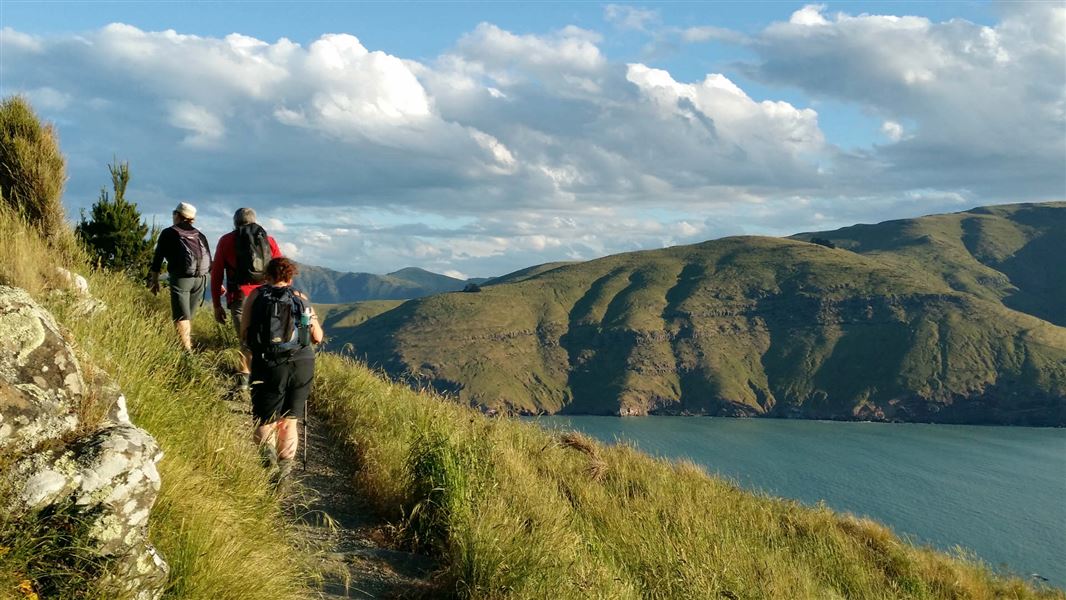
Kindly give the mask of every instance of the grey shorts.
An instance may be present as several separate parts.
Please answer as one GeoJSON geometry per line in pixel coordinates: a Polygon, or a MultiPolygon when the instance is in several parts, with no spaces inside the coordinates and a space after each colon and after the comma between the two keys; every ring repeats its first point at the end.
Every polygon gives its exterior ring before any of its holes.
{"type": "Polygon", "coordinates": [[[169,284],[172,315],[174,321],[191,320],[199,306],[203,303],[207,286],[207,275],[196,277],[172,277],[169,284]]]}
{"type": "Polygon", "coordinates": [[[243,350],[247,350],[247,345],[244,340],[240,340],[241,328],[241,323],[243,312],[243,308],[244,298],[228,306],[230,315],[239,343],[240,348],[243,350]]]}
{"type": "Polygon", "coordinates": [[[243,301],[239,302],[235,302],[229,309],[230,315],[238,338],[240,337],[242,316],[243,312],[243,301]]]}

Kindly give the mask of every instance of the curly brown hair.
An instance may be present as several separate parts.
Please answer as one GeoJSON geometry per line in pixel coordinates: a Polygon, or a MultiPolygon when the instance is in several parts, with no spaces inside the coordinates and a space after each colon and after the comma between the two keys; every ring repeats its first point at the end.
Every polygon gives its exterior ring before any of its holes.
{"type": "Polygon", "coordinates": [[[271,281],[276,283],[285,282],[291,282],[299,272],[297,264],[289,258],[280,257],[271,260],[266,269],[267,276],[271,281]]]}

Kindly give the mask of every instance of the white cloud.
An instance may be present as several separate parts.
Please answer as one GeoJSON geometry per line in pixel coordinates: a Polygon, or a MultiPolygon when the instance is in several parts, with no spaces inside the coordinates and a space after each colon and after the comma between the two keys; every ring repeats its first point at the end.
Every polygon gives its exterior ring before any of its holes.
{"type": "Polygon", "coordinates": [[[628,5],[608,4],[604,10],[604,18],[621,30],[647,31],[648,27],[659,23],[661,19],[658,11],[628,5]]]}
{"type": "Polygon", "coordinates": [[[888,120],[883,122],[881,129],[882,133],[890,140],[893,142],[899,141],[903,136],[903,129],[902,125],[894,121],[888,120]]]}
{"type": "Polygon", "coordinates": [[[823,3],[818,5],[807,5],[797,11],[793,12],[789,20],[790,24],[802,26],[814,26],[825,25],[829,24],[822,14],[826,7],[823,3]]]}
{"type": "Polygon", "coordinates": [[[61,92],[47,86],[37,88],[26,91],[25,95],[34,106],[41,109],[48,109],[60,111],[66,108],[72,102],[72,97],[70,94],[61,92]]]}
{"type": "Polygon", "coordinates": [[[284,256],[291,258],[301,258],[301,253],[298,246],[291,242],[279,242],[279,248],[284,256]]]}
{"type": "Polygon", "coordinates": [[[187,101],[174,102],[169,109],[169,123],[174,126],[192,132],[184,138],[183,143],[193,147],[210,147],[218,144],[225,132],[225,128],[220,118],[212,113],[206,108],[187,101]]]}
{"type": "Polygon", "coordinates": [[[0,44],[7,48],[17,49],[26,52],[39,52],[43,47],[42,43],[37,37],[17,31],[10,27],[5,26],[0,29],[0,44]]]}
{"type": "Polygon", "coordinates": [[[854,103],[889,123],[908,123],[906,136],[900,127],[887,125],[883,133],[898,142],[870,155],[850,157],[847,168],[870,185],[979,190],[987,199],[1017,199],[1024,196],[1061,197],[1062,141],[1066,124],[1066,8],[1061,3],[1005,3],[1001,22],[991,27],[957,19],[938,23],[919,16],[824,14],[824,6],[810,5],[796,12],[788,22],[774,23],[756,36],[750,46],[760,57],[748,73],[771,84],[797,87],[816,97],[828,97],[854,103]]]}
{"type": "Polygon", "coordinates": [[[742,44],[748,41],[748,37],[739,32],[725,28],[713,26],[696,26],[680,30],[680,37],[683,42],[690,43],[701,43],[713,41],[720,41],[737,44],[742,44]]]}
{"type": "Polygon", "coordinates": [[[707,136],[730,148],[745,148],[769,156],[779,153],[796,154],[817,152],[825,143],[817,122],[817,113],[811,109],[798,109],[786,102],[763,101],[756,102],[722,74],[710,74],[699,84],[685,84],[675,81],[667,71],[650,68],[642,64],[630,64],[627,73],[627,79],[633,83],[665,112],[689,120],[693,128],[705,128],[707,136]]]}
{"type": "MultiPolygon", "coordinates": [[[[75,210],[90,203],[106,177],[105,162],[115,155],[130,159],[135,174],[131,192],[145,211],[165,217],[178,198],[198,202],[205,227],[224,232],[235,207],[254,205],[287,252],[313,264],[381,273],[412,264],[489,276],[533,263],[687,242],[740,231],[788,233],[800,229],[956,208],[1006,198],[1022,200],[1061,191],[1062,138],[1066,119],[1062,9],[1010,5],[1003,21],[993,27],[909,17],[833,14],[812,5],[752,36],[710,26],[668,30],[673,40],[742,43],[758,58],[740,74],[853,104],[882,123],[886,142],[845,152],[824,137],[816,110],[801,100],[784,101],[743,90],[733,67],[691,79],[641,63],[623,64],[607,58],[601,34],[572,26],[538,35],[518,34],[484,22],[439,56],[420,62],[368,48],[354,35],[327,34],[305,46],[283,38],[272,42],[233,33],[220,39],[116,24],[78,35],[33,37],[4,28],[5,76],[37,94],[33,101],[47,118],[59,120],[71,176],[66,203],[75,210]],[[384,224],[361,218],[367,210],[389,215],[384,224]]],[[[661,27],[655,19],[639,17],[629,25],[661,27]]]]}
{"type": "Polygon", "coordinates": [[[525,78],[526,73],[548,77],[552,79],[569,74],[586,75],[596,73],[606,65],[606,60],[596,44],[602,39],[594,32],[570,26],[547,36],[514,34],[489,23],[481,23],[470,33],[459,39],[456,48],[458,57],[467,62],[473,72],[481,72],[500,82],[510,82],[525,78]]]}

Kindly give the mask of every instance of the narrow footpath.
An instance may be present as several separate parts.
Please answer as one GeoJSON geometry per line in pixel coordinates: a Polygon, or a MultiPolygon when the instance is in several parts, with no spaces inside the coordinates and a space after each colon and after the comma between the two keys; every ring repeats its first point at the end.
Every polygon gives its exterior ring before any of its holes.
{"type": "Polygon", "coordinates": [[[307,468],[296,472],[298,480],[303,487],[301,504],[308,511],[302,518],[302,527],[316,546],[322,548],[323,570],[326,575],[323,591],[325,599],[362,598],[366,599],[427,598],[434,596],[429,578],[436,565],[429,557],[387,548],[388,525],[373,516],[353,484],[354,477],[342,445],[325,430],[324,423],[312,415],[310,423],[307,468]]]}
{"type": "MultiPolygon", "coordinates": [[[[294,474],[296,483],[283,502],[296,518],[312,553],[319,558],[319,570],[325,576],[321,589],[324,600],[355,599],[424,599],[439,596],[431,581],[431,576],[437,565],[430,557],[389,548],[389,525],[375,516],[366,504],[355,485],[350,461],[342,444],[331,435],[321,418],[311,414],[308,431],[308,446],[306,470],[303,464],[303,452],[301,448],[294,474]]],[[[250,406],[246,399],[231,398],[226,400],[230,409],[251,421],[250,406]]]]}

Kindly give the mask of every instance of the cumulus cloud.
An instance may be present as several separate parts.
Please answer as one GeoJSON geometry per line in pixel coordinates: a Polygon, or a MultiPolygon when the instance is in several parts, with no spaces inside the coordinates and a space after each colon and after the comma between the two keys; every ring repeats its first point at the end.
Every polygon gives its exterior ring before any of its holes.
{"type": "Polygon", "coordinates": [[[896,143],[870,155],[849,157],[848,168],[860,168],[861,179],[897,188],[968,189],[987,199],[1062,196],[1063,140],[1066,126],[1066,7],[1053,3],[1010,3],[1003,5],[1004,19],[993,27],[956,19],[939,23],[917,16],[827,14],[824,5],[809,5],[793,13],[788,21],[771,24],[750,45],[760,59],[750,65],[747,73],[772,84],[796,86],[812,95],[852,102],[885,119],[884,134],[896,143]],[[904,137],[901,122],[913,123],[904,137]]]}
{"type": "Polygon", "coordinates": [[[114,155],[133,163],[131,190],[142,208],[165,217],[178,198],[197,202],[211,236],[227,231],[234,208],[254,205],[290,255],[336,268],[384,272],[412,264],[479,275],[497,274],[533,263],[695,241],[727,233],[787,233],[799,229],[958,208],[987,201],[1040,197],[1061,182],[1064,103],[1062,10],[1053,6],[1010,6],[1002,22],[990,28],[958,20],[939,24],[919,17],[833,14],[812,4],[750,36],[711,26],[668,28],[651,12],[628,5],[605,9],[605,16],[621,28],[670,31],[685,42],[717,41],[742,44],[756,57],[741,73],[712,73],[688,79],[647,62],[614,62],[604,53],[601,33],[571,26],[540,34],[515,33],[489,23],[480,24],[440,55],[420,62],[366,47],[355,34],[328,34],[304,46],[284,38],[271,42],[239,34],[209,37],[116,24],[78,35],[33,36],[3,28],[4,78],[18,86],[47,117],[76,125],[61,131],[72,174],[66,203],[76,210],[91,203],[107,174],[105,164],[114,155]],[[813,103],[753,97],[738,74],[855,104],[881,121],[885,143],[844,151],[825,138],[813,103]]]}
{"type": "Polygon", "coordinates": [[[225,129],[221,119],[204,107],[187,101],[173,103],[169,109],[169,123],[174,126],[191,132],[184,138],[182,143],[195,147],[209,147],[215,145],[222,139],[225,129]]]}

